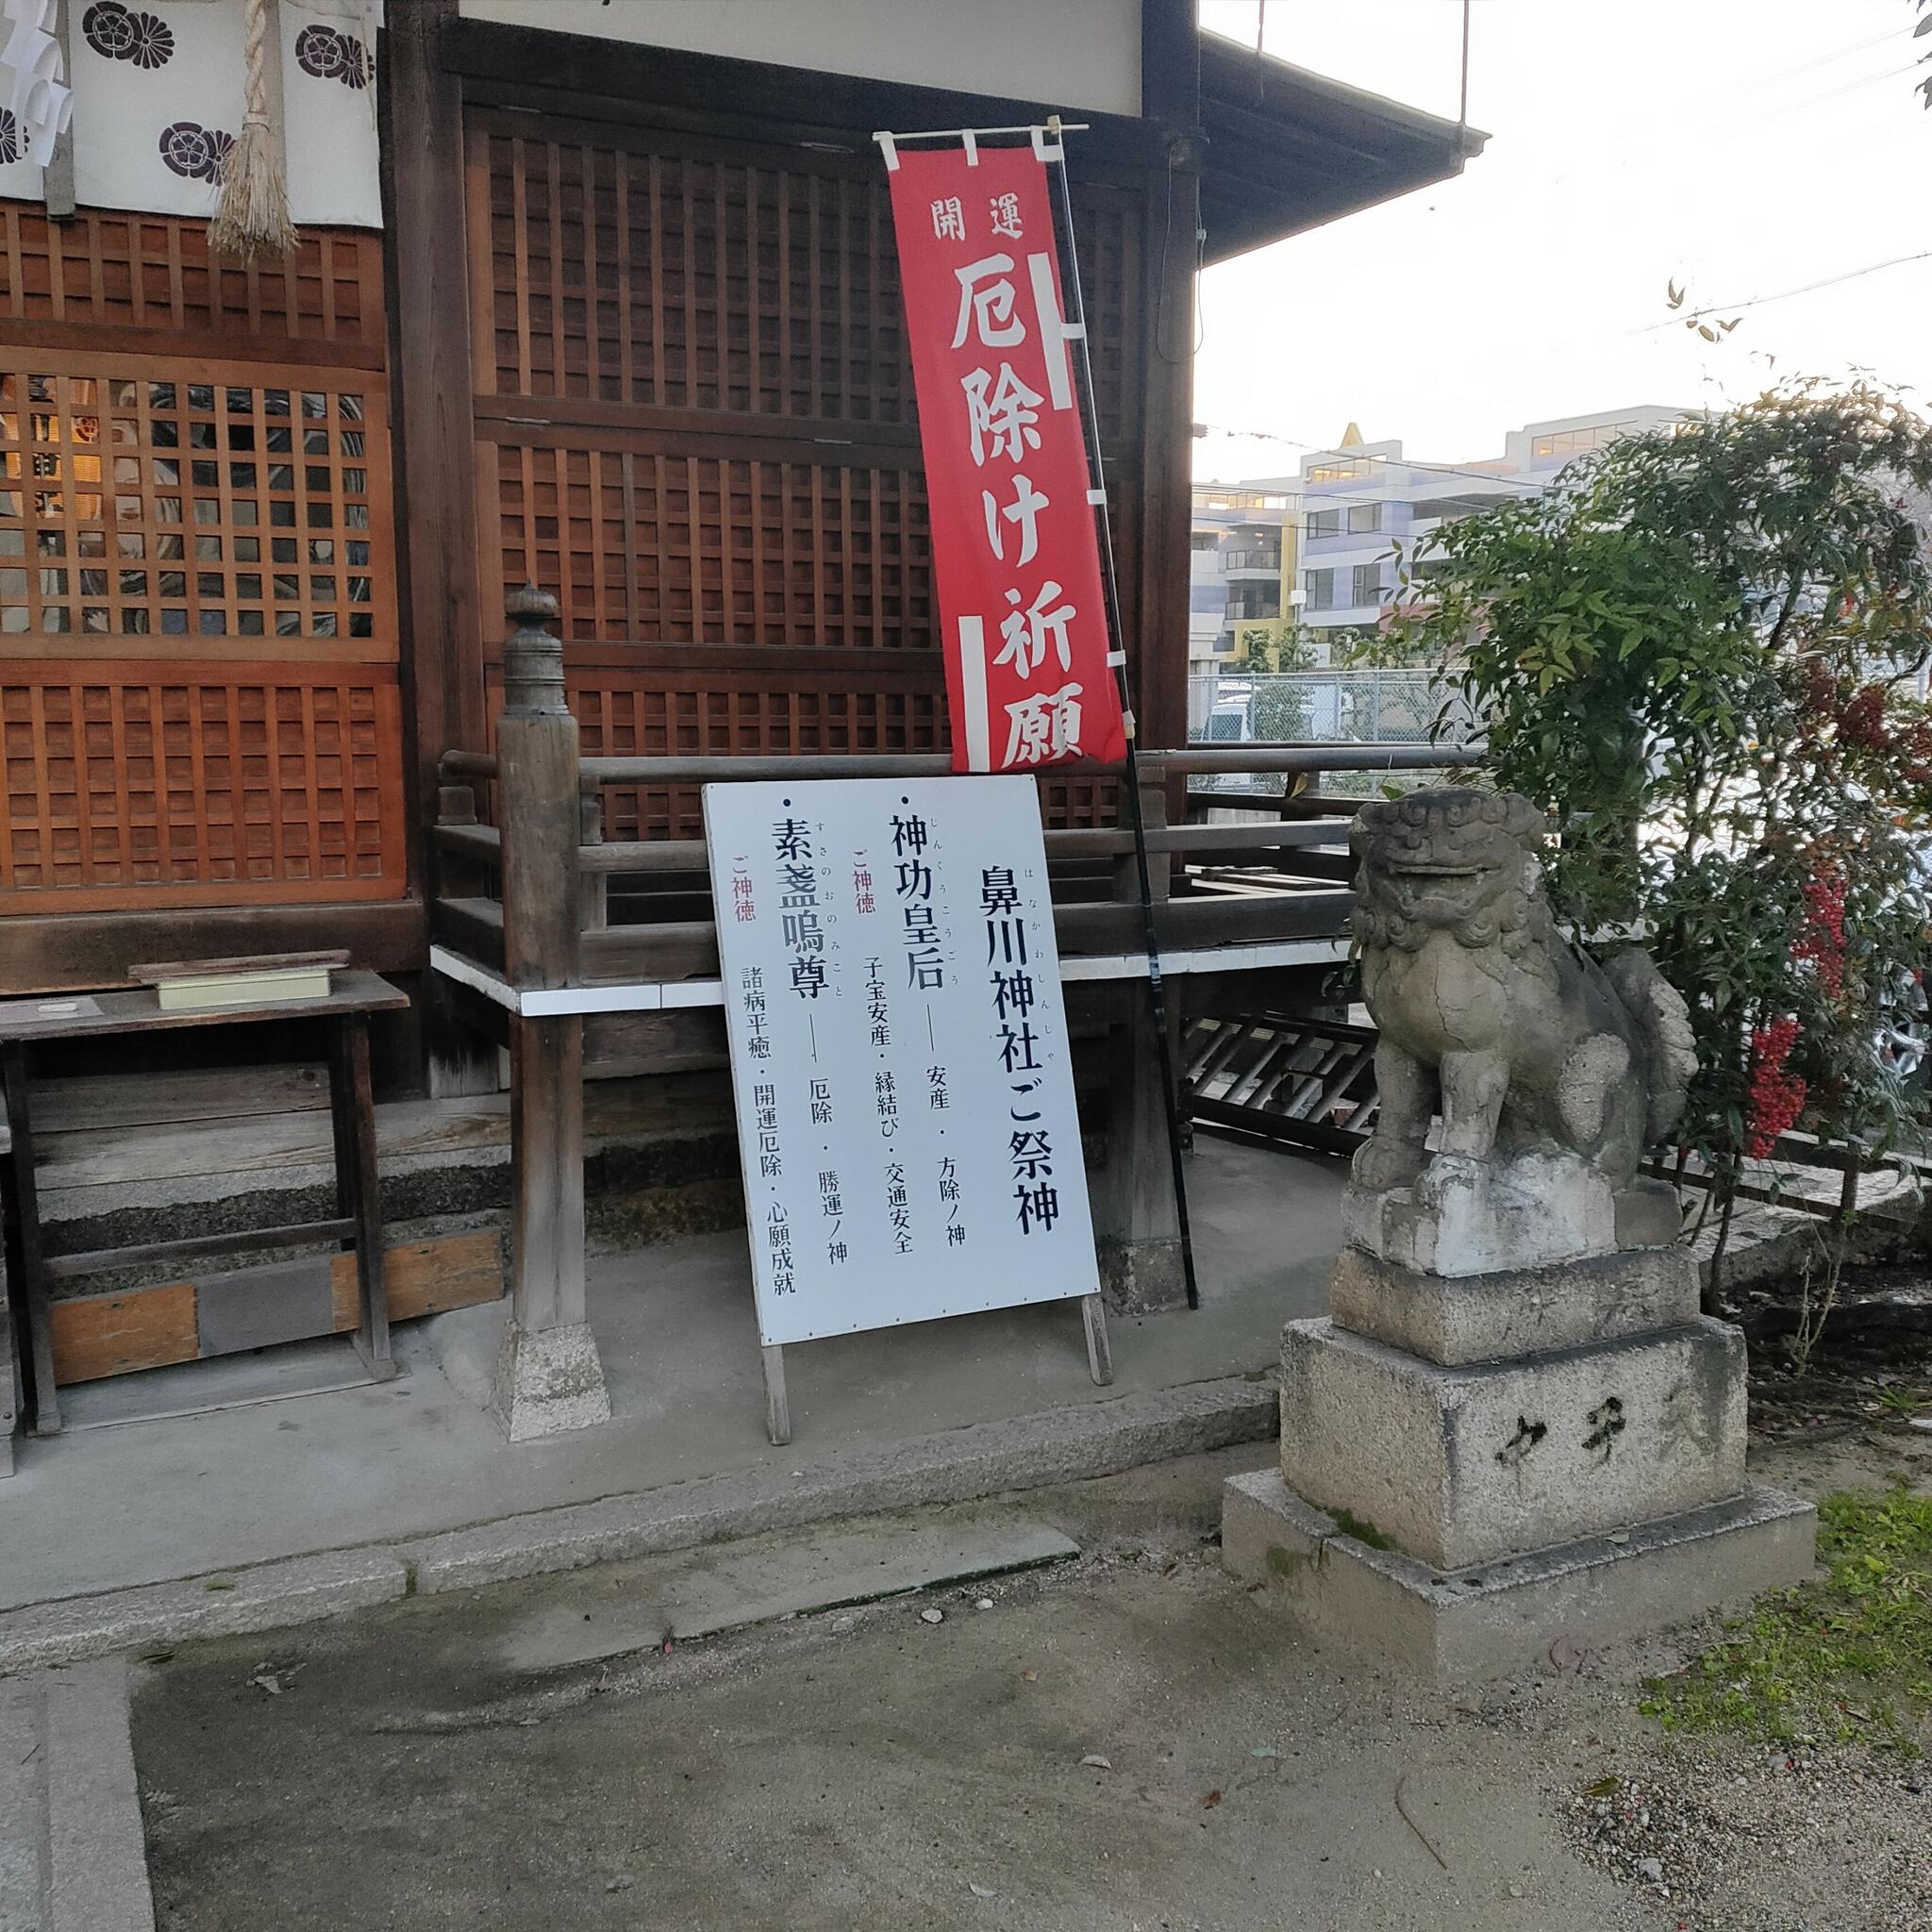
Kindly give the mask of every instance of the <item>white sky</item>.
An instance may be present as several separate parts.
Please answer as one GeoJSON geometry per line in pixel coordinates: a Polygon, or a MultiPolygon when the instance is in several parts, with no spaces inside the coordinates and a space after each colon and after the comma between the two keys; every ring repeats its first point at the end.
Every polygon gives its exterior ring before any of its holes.
{"type": "MultiPolygon", "coordinates": [[[[1697,406],[1746,398],[1784,375],[1840,375],[1856,365],[1894,387],[1932,392],[1932,258],[1753,308],[1715,348],[1670,319],[1666,281],[1689,287],[1688,307],[1739,303],[1932,248],[1932,116],[1921,105],[1908,0],[1474,0],[1469,114],[1492,138],[1459,177],[1210,270],[1205,275],[1194,414],[1199,423],[1291,439],[1274,442],[1215,434],[1196,443],[1196,475],[1224,480],[1293,471],[1306,444],[1332,444],[1353,418],[1368,439],[1403,438],[1408,457],[1455,461],[1501,454],[1505,431],[1526,422],[1649,403],[1697,406]]],[[[1453,120],[1459,78],[1460,0],[1272,0],[1265,24],[1268,53],[1453,120]]],[[[1204,25],[1253,46],[1257,0],[1201,0],[1204,25]]]]}

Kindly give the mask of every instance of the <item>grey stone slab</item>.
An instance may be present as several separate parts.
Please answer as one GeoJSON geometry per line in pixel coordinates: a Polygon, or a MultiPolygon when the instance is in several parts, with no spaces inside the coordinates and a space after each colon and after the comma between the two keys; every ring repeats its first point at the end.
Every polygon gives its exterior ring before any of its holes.
{"type": "Polygon", "coordinates": [[[1439,1154],[1411,1186],[1379,1189],[1352,1184],[1343,1196],[1342,1220],[1349,1241],[1398,1265],[1448,1276],[1540,1266],[1612,1251],[1616,1245],[1616,1208],[1610,1185],[1599,1172],[1572,1157],[1524,1154],[1504,1163],[1439,1154]]]}
{"type": "Polygon", "coordinates": [[[1450,1366],[1600,1342],[1692,1322],[1700,1314],[1698,1269],[1689,1250],[1673,1247],[1604,1255],[1558,1265],[1458,1276],[1422,1274],[1351,1246],[1338,1259],[1332,1286],[1331,1314],[1336,1325],[1450,1366]]]}
{"type": "Polygon", "coordinates": [[[287,1559],[235,1572],[26,1606],[0,1614],[0,1670],[14,1671],[72,1662],[159,1643],[274,1628],[396,1599],[408,1591],[408,1568],[391,1548],[363,1548],[287,1559]]]}
{"type": "Polygon", "coordinates": [[[46,1883],[46,1767],[44,1679],[34,1676],[0,1679],[0,1932],[45,1932],[43,1916],[46,1883]]]}
{"type": "Polygon", "coordinates": [[[334,1326],[330,1258],[319,1255],[196,1277],[195,1310],[202,1352],[208,1355],[227,1354],[329,1334],[334,1326]]]}
{"type": "Polygon", "coordinates": [[[1109,1307],[1121,1314],[1143,1314],[1186,1307],[1186,1271],[1181,1241],[1176,1238],[1130,1241],[1102,1237],[1096,1245],[1101,1286],[1109,1307]]]}
{"type": "Polygon", "coordinates": [[[1224,1563],[1315,1641],[1445,1683],[1496,1678],[1541,1667],[1559,1638],[1580,1651],[1667,1629],[1762,1591],[1804,1581],[1813,1572],[1816,1511],[1807,1502],[1765,1487],[1635,1525],[1620,1542],[1603,1535],[1574,1540],[1499,1562],[1447,1573],[1363,1542],[1289,1489],[1272,1470],[1231,1478],[1224,1489],[1224,1563]]]}
{"type": "Polygon", "coordinates": [[[1743,1489],[1746,1431],[1745,1344],[1735,1326],[1702,1319],[1652,1334],[1491,1363],[1448,1368],[1317,1320],[1288,1324],[1283,1346],[1281,1473],[1290,1487],[1325,1510],[1345,1516],[1419,1560],[1453,1569],[1714,1501],[1743,1489]]]}
{"type": "Polygon", "coordinates": [[[1276,1398],[1268,1381],[1230,1377],[950,1430],[839,1457],[795,1474],[769,1467],[514,1517],[404,1544],[420,1593],[435,1593],[824,1521],[926,1504],[970,1501],[1008,1490],[1105,1474],[1140,1464],[1268,1438],[1275,1427],[1276,1398]]]}
{"type": "Polygon", "coordinates": [[[609,1423],[611,1410],[597,1344],[589,1323],[580,1322],[545,1329],[525,1330],[510,1319],[502,1329],[491,1409],[508,1441],[520,1443],[609,1423]]]}
{"type": "Polygon", "coordinates": [[[69,1443],[83,1430],[122,1427],[149,1421],[178,1420],[245,1407],[275,1404],[341,1391],[375,1387],[389,1379],[371,1376],[347,1334],[284,1343],[271,1350],[217,1356],[175,1365],[162,1374],[145,1373],[108,1376],[61,1389],[64,1441],[69,1443]]]}
{"type": "Polygon", "coordinates": [[[1022,1522],[972,1527],[944,1524],[866,1524],[843,1533],[817,1533],[785,1540],[783,1546],[720,1551],[715,1564],[683,1580],[664,1597],[670,1632],[687,1640],[716,1634],[783,1615],[834,1607],[1067,1560],[1079,1556],[1078,1544],[1047,1524],[1022,1522]]]}
{"type": "Polygon", "coordinates": [[[687,1641],[788,1616],[800,1615],[1071,1559],[1079,1554],[1077,1543],[1044,1524],[974,1516],[936,1523],[902,1517],[873,1519],[846,1529],[817,1528],[675,1554],[627,1580],[620,1598],[555,1583],[503,1637],[502,1658],[513,1670],[543,1669],[581,1663],[653,1646],[669,1638],[687,1641]]]}
{"type": "Polygon", "coordinates": [[[45,1684],[47,1774],[47,1932],[153,1932],[154,1916],[131,1743],[125,1664],[118,1657],[48,1674],[45,1684]]]}

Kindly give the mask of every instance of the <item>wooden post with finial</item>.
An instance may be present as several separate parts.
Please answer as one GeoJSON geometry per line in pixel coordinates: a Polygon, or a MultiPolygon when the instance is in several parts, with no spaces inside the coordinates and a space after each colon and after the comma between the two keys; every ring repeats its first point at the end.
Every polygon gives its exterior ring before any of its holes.
{"type": "MultiPolygon", "coordinates": [[[[579,1015],[530,1017],[518,1012],[511,1020],[511,1313],[497,1364],[494,1408],[511,1441],[606,1422],[610,1414],[598,1354],[586,1319],[583,1152],[583,1024],[579,1015]]],[[[506,603],[513,626],[504,648],[504,705],[496,733],[506,977],[518,993],[571,986],[577,977],[580,827],[578,729],[566,703],[561,641],[545,627],[558,608],[551,594],[527,584],[506,603]]]]}

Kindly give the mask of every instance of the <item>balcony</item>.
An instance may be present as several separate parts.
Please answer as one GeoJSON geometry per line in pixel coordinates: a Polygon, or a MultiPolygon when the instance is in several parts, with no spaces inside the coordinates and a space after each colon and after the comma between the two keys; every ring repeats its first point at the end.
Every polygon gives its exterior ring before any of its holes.
{"type": "Polygon", "coordinates": [[[1280,552],[1262,550],[1238,550],[1224,553],[1220,559],[1224,576],[1231,581],[1247,581],[1262,577],[1279,577],[1282,562],[1280,552]]]}

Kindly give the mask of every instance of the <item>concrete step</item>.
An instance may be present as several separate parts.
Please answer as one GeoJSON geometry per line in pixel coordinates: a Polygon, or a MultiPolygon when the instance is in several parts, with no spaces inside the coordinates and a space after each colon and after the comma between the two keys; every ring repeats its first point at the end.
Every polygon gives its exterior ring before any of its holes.
{"type": "Polygon", "coordinates": [[[122,1659],[106,1659],[0,1681],[0,1932],[154,1932],[154,1915],[130,1738],[126,1670],[122,1659]]]}
{"type": "Polygon", "coordinates": [[[501,1633],[502,1661],[517,1670],[542,1670],[588,1662],[675,1641],[694,1641],[751,1625],[1074,1559],[1079,1545],[1046,1524],[991,1510],[955,1509],[939,1516],[900,1513],[841,1526],[786,1531],[558,1578],[501,1633]]]}
{"type": "MultiPolygon", "coordinates": [[[[187,1121],[100,1124],[84,1117],[35,1136],[40,1203],[48,1251],[57,1255],[163,1240],[238,1233],[334,1214],[332,1128],[327,1109],[303,1105],[265,1115],[239,1106],[233,1115],[187,1121]]],[[[723,1075],[687,1074],[659,1079],[596,1081],[586,1088],[586,1184],[593,1244],[628,1247],[742,1224],[742,1204],[729,1091],[723,1075]]],[[[386,1103],[375,1109],[382,1206],[391,1241],[502,1224],[510,1195],[508,1096],[492,1095],[386,1103]]],[[[60,1294],[121,1288],[153,1274],[103,1274],[59,1284],[60,1294]]],[[[258,1257],[242,1252],[221,1265],[242,1267],[258,1257]]]]}
{"type": "MultiPolygon", "coordinates": [[[[99,1568],[76,1590],[74,1568],[42,1565],[0,1579],[17,1601],[0,1611],[0,1671],[24,1672],[193,1639],[275,1629],[396,1600],[691,1551],[776,1531],[825,1534],[836,1521],[932,1504],[953,1505],[1273,1437],[1278,1404],[1273,1380],[1228,1375],[941,1429],[924,1437],[868,1441],[831,1450],[793,1447],[799,1466],[768,1460],[583,1502],[560,1501],[455,1528],[264,1560],[237,1560],[266,1511],[285,1539],[291,1494],[273,1488],[224,1515],[203,1486],[192,1530],[170,1529],[161,1546],[178,1579],[100,1589],[99,1568]]],[[[278,1437],[272,1407],[206,1418],[196,1456],[221,1466],[220,1441],[287,1443],[312,1490],[315,1468],[342,1468],[316,1433],[278,1437]]],[[[448,1412],[399,1435],[365,1403],[350,1403],[341,1421],[350,1441],[387,1473],[403,1468],[405,1452],[463,1425],[448,1412]]],[[[504,1477],[512,1452],[481,1417],[491,1458],[476,1485],[447,1482],[448,1464],[435,1465],[439,1509],[469,1514],[475,1498],[529,1496],[504,1477]]],[[[577,1488],[603,1489],[611,1471],[639,1468],[635,1436],[618,1429],[603,1436],[600,1460],[575,1466],[577,1488]]],[[[404,1491],[358,1492],[354,1522],[395,1521],[415,1506],[404,1491]]],[[[82,1433],[79,1443],[140,1446],[143,1425],[82,1433]]],[[[544,1445],[562,1496],[573,1484],[569,1441],[544,1445]]],[[[73,1537],[72,1500],[50,1485],[39,1493],[73,1537]]],[[[36,1548],[32,1512],[21,1521],[23,1548],[36,1548]]],[[[311,1524],[301,1533],[325,1544],[328,1530],[311,1524]]]]}
{"type": "Polygon", "coordinates": [[[0,1678],[0,1932],[44,1932],[44,1864],[46,1853],[46,1769],[44,1676],[0,1678]]]}

